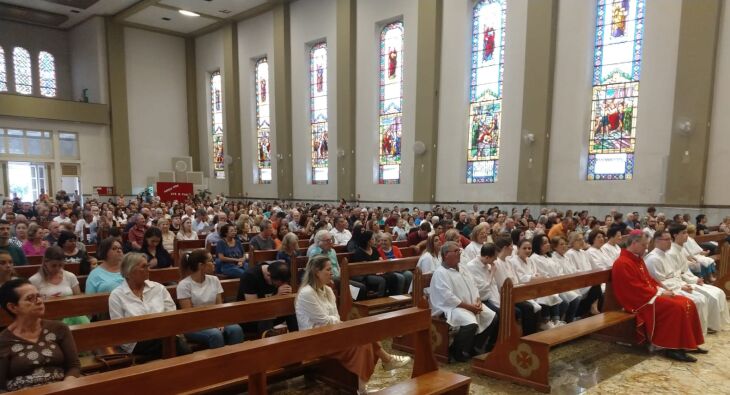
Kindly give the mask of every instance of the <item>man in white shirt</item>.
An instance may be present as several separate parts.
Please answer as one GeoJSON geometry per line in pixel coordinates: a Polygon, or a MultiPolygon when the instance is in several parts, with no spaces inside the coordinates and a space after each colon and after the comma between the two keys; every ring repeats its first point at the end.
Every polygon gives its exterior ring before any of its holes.
{"type": "Polygon", "coordinates": [[[479,291],[469,270],[460,270],[459,265],[461,250],[459,245],[453,242],[446,242],[441,249],[443,260],[442,265],[434,271],[430,286],[430,302],[433,316],[444,314],[449,325],[458,330],[449,349],[449,357],[459,362],[466,362],[472,357],[483,352],[487,337],[492,345],[496,340],[496,332],[498,328],[494,319],[496,314],[482,303],[479,291]]]}
{"type": "Polygon", "coordinates": [[[345,245],[349,242],[352,237],[352,235],[349,230],[346,229],[347,224],[347,220],[343,217],[338,217],[335,223],[335,227],[330,232],[334,239],[334,245],[345,245]]]}
{"type": "Polygon", "coordinates": [[[643,228],[643,232],[648,238],[653,239],[656,231],[656,225],[657,223],[656,218],[650,216],[647,220],[646,227],[643,228]]]}
{"type": "Polygon", "coordinates": [[[645,261],[647,267],[652,277],[658,281],[665,289],[684,296],[690,299],[695,303],[699,315],[703,333],[706,334],[708,330],[707,326],[708,322],[708,306],[707,299],[701,294],[693,291],[691,286],[682,280],[680,270],[675,265],[675,261],[668,253],[672,247],[671,237],[669,233],[665,231],[655,231],[654,244],[655,248],[646,256],[645,261]]]}
{"type": "Polygon", "coordinates": [[[682,280],[691,286],[693,291],[697,292],[705,296],[707,300],[708,310],[707,325],[709,334],[725,328],[730,323],[730,316],[724,291],[717,287],[704,283],[703,279],[699,278],[690,271],[689,266],[689,261],[693,259],[683,247],[688,238],[688,234],[685,225],[675,225],[670,226],[669,231],[673,241],[670,254],[675,261],[676,266],[680,272],[682,280]]]}
{"type": "Polygon", "coordinates": [[[59,215],[53,218],[53,222],[60,223],[58,224],[65,223],[70,223],[72,222],[68,215],[70,213],[70,209],[63,207],[60,210],[59,215]]]}

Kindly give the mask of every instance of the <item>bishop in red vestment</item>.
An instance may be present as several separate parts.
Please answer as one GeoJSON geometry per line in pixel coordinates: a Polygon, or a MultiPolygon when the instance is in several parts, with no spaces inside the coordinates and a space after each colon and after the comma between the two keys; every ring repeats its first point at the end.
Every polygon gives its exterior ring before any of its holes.
{"type": "Polygon", "coordinates": [[[627,242],[628,247],[622,250],[612,269],[612,279],[613,289],[617,300],[625,310],[636,314],[637,334],[640,343],[648,340],[652,345],[667,349],[667,356],[682,361],[693,362],[697,360],[684,351],[707,353],[698,347],[704,342],[699,316],[695,305],[691,300],[665,289],[651,277],[641,257],[646,249],[647,242],[645,236],[632,233],[627,242]]]}

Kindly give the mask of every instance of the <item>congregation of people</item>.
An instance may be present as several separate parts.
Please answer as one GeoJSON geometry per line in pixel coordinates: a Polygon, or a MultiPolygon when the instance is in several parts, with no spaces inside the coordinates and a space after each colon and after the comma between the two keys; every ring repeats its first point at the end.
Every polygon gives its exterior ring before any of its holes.
{"type": "MultiPolygon", "coordinates": [[[[597,270],[612,270],[613,291],[623,310],[637,314],[637,337],[653,351],[682,362],[697,361],[690,353],[703,354],[704,337],[725,329],[730,323],[725,293],[715,285],[717,266],[711,257],[718,245],[695,242],[694,237],[710,231],[706,215],[668,217],[651,207],[645,214],[612,212],[599,218],[585,211],[575,212],[544,208],[533,215],[529,209],[506,211],[496,207],[466,211],[437,206],[427,209],[361,207],[342,201],[338,204],[233,201],[220,197],[169,202],[150,199],[73,200],[63,193],[52,199],[44,194],[37,202],[4,201],[0,226],[0,305],[14,320],[0,335],[0,390],[9,391],[78,377],[82,370],[68,325],[87,324],[93,320],[118,319],[224,303],[222,279],[239,279],[237,301],[248,301],[297,292],[294,315],[253,323],[227,325],[178,335],[175,346],[177,355],[191,354],[193,346],[212,349],[240,343],[245,339],[341,323],[337,297],[343,271],[334,248],[344,248],[349,254],[348,262],[387,261],[404,257],[398,244],[415,249],[419,271],[432,276],[427,295],[433,317],[443,317],[452,329],[448,360],[462,362],[492,350],[499,335],[500,308],[513,308],[524,335],[550,330],[602,312],[606,286],[596,285],[549,295],[501,307],[501,289],[506,280],[514,285],[597,270]],[[108,315],[68,317],[58,321],[44,319],[44,300],[81,294],[110,293],[108,315]],[[150,280],[150,271],[178,266],[183,274],[176,287],[176,301],[164,285],[150,280]],[[27,265],[29,257],[42,256],[38,271],[28,279],[17,277],[13,267],[27,265]],[[203,239],[206,247],[178,253],[176,242],[203,239]],[[292,265],[304,254],[308,261],[301,277],[292,279],[292,265]],[[274,260],[252,262],[252,251],[276,251],[274,260]],[[78,264],[78,274],[87,276],[83,290],[76,274],[63,269],[67,264],[78,264]],[[299,248],[301,239],[311,242],[305,252],[299,248]]],[[[358,377],[362,392],[380,360],[385,371],[407,366],[411,358],[388,353],[377,342],[330,355],[358,377]]],[[[408,269],[347,277],[354,299],[379,298],[413,293],[414,272],[408,269]]],[[[120,345],[123,352],[155,358],[162,357],[163,341],[158,339],[120,345]]],[[[720,232],[730,233],[730,216],[717,227],[720,232]]]]}

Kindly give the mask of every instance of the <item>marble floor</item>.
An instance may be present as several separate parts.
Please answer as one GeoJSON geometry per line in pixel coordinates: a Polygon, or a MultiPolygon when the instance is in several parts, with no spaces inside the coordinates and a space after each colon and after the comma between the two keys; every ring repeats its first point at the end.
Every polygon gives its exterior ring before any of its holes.
{"type": "MultiPolygon", "coordinates": [[[[642,348],[633,348],[586,338],[576,340],[554,349],[551,353],[550,380],[553,394],[701,394],[705,395],[730,394],[730,330],[706,336],[705,348],[711,351],[708,355],[697,355],[698,363],[682,363],[669,360],[658,354],[650,354],[642,348]]],[[[473,373],[468,363],[456,363],[441,366],[441,368],[473,377],[469,394],[538,394],[529,388],[473,373]]],[[[279,395],[315,395],[336,394],[337,391],[318,384],[306,383],[301,377],[271,386],[268,392],[279,395]]],[[[410,366],[391,372],[383,371],[379,365],[367,388],[374,390],[384,388],[410,376],[410,366]]],[[[384,341],[383,346],[389,350],[389,341],[384,341]]]]}

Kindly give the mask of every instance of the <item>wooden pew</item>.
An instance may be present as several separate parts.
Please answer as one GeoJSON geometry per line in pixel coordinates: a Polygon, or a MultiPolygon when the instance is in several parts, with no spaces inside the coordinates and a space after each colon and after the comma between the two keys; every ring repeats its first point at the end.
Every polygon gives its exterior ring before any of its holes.
{"type": "MultiPolygon", "coordinates": [[[[439,316],[432,316],[431,329],[431,345],[435,357],[439,362],[448,363],[449,357],[449,326],[443,314],[439,316]]],[[[421,269],[417,268],[414,270],[413,287],[413,306],[426,308],[430,307],[428,295],[425,291],[430,285],[433,273],[422,274],[421,269]]],[[[415,340],[409,334],[404,336],[397,336],[392,339],[392,348],[401,351],[413,354],[415,347],[415,340]]]]}
{"type": "MultiPolygon", "coordinates": [[[[307,361],[315,360],[354,346],[368,344],[386,338],[412,332],[417,340],[412,378],[401,382],[382,393],[409,394],[423,393],[442,394],[467,394],[471,378],[439,370],[431,352],[429,341],[430,314],[428,309],[410,308],[402,310],[299,332],[295,332],[165,360],[159,360],[146,364],[20,391],[19,394],[78,394],[103,393],[108,395],[153,392],[161,394],[198,393],[221,383],[239,380],[243,376],[248,376],[248,394],[267,394],[267,372],[307,361]]],[[[196,330],[224,324],[229,320],[237,320],[242,315],[256,320],[293,311],[294,296],[284,296],[248,302],[199,308],[127,319],[106,323],[93,323],[82,328],[74,328],[74,338],[79,338],[80,350],[111,342],[138,341],[141,334],[150,339],[163,337],[171,332],[196,330]],[[114,331],[101,331],[111,324],[117,325],[114,331]]]]}
{"type": "Polygon", "coordinates": [[[43,262],[43,256],[41,255],[35,255],[33,256],[28,256],[26,257],[27,263],[27,265],[41,265],[43,262]]]}
{"type": "MultiPolygon", "coordinates": [[[[295,265],[290,266],[293,292],[298,292],[298,285],[300,277],[306,269],[306,265],[310,257],[304,256],[298,256],[295,261],[295,265]]],[[[347,260],[351,258],[352,253],[337,253],[336,256],[338,260],[338,264],[341,268],[345,263],[346,265],[347,260]]],[[[335,294],[339,296],[339,290],[335,288],[335,294]]]]}
{"type": "Polygon", "coordinates": [[[191,240],[179,240],[176,238],[173,243],[173,261],[176,266],[180,266],[181,259],[183,253],[196,249],[205,248],[205,239],[191,240]]]}
{"type": "Polygon", "coordinates": [[[341,264],[340,298],[339,312],[342,320],[357,318],[392,310],[399,309],[412,304],[412,299],[407,295],[399,295],[396,297],[389,296],[376,298],[362,301],[353,301],[350,289],[349,280],[353,277],[385,272],[403,271],[408,270],[413,271],[416,267],[419,257],[410,257],[391,260],[384,260],[364,262],[341,264]]]}
{"type": "MultiPolygon", "coordinates": [[[[108,305],[109,293],[85,294],[49,299],[45,301],[45,319],[59,319],[67,317],[105,313],[108,313],[108,305]]],[[[223,297],[225,301],[235,300],[240,282],[237,278],[228,280],[222,280],[221,284],[224,290],[223,297]]],[[[4,327],[12,323],[12,319],[3,309],[0,313],[0,326],[4,327]]],[[[176,285],[171,285],[166,287],[175,301],[177,302],[176,285]]]]}
{"type": "Polygon", "coordinates": [[[299,239],[298,242],[298,246],[301,248],[308,248],[310,245],[309,239],[299,239]]]}
{"type": "Polygon", "coordinates": [[[472,366],[474,371],[497,378],[505,379],[534,388],[543,392],[550,392],[549,374],[549,352],[551,347],[591,334],[603,340],[617,341],[635,344],[635,315],[627,312],[621,311],[613,296],[611,281],[611,269],[604,269],[551,278],[538,279],[526,284],[513,285],[510,279],[506,280],[502,287],[499,323],[500,327],[496,346],[491,352],[474,358],[472,366]],[[604,297],[604,312],[600,314],[573,322],[563,326],[522,337],[521,328],[516,324],[514,304],[539,297],[577,289],[606,282],[606,291],[604,297]]]}

